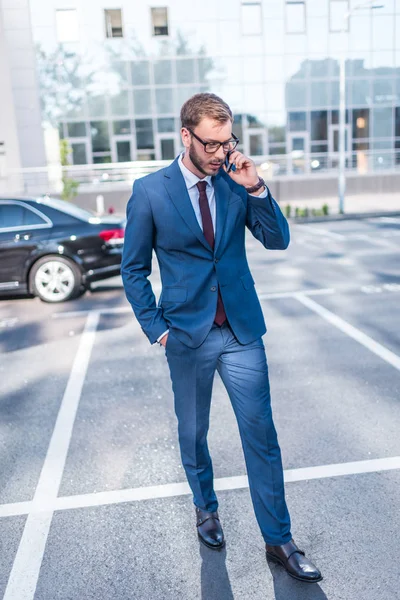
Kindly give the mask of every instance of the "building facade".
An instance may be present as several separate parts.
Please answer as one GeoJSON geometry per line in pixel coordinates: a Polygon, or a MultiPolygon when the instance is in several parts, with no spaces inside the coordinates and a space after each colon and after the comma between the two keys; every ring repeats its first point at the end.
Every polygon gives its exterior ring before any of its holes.
{"type": "Polygon", "coordinates": [[[261,161],[271,161],[277,174],[303,173],[338,167],[339,62],[342,51],[346,52],[346,133],[347,165],[363,172],[396,168],[400,163],[400,0],[385,0],[378,6],[354,11],[346,21],[344,15],[356,7],[360,0],[203,0],[199,2],[171,0],[162,6],[143,0],[111,0],[106,3],[95,0],[30,0],[30,17],[40,89],[42,120],[46,127],[58,128],[60,137],[68,140],[72,148],[71,163],[79,164],[171,159],[180,151],[179,113],[182,103],[195,92],[210,91],[217,93],[229,103],[235,115],[234,132],[240,139],[240,149],[261,161]]]}

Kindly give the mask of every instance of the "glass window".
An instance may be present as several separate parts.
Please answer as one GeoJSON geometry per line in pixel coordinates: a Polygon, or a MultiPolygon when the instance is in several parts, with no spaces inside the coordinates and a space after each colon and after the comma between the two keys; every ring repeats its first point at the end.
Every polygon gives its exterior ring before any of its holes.
{"type": "Polygon", "coordinates": [[[298,108],[307,106],[307,84],[300,82],[288,82],[286,86],[286,103],[288,108],[298,108]]]}
{"type": "Polygon", "coordinates": [[[396,107],[395,110],[395,135],[396,137],[400,137],[400,107],[396,107]]]}
{"type": "Polygon", "coordinates": [[[242,31],[243,35],[262,35],[262,21],[261,2],[246,2],[242,2],[241,11],[242,31]]]}
{"type": "Polygon", "coordinates": [[[169,132],[175,132],[175,119],[173,118],[159,118],[157,121],[158,132],[162,133],[169,132]]]}
{"type": "Polygon", "coordinates": [[[151,102],[151,94],[149,89],[136,89],[133,91],[134,97],[134,113],[140,115],[152,113],[151,102]]]}
{"type": "Polygon", "coordinates": [[[314,153],[324,153],[328,151],[328,144],[318,144],[312,143],[311,146],[311,152],[314,153]]]}
{"type": "Polygon", "coordinates": [[[156,112],[159,114],[174,113],[173,88],[156,88],[155,92],[156,104],[156,112]]]}
{"type": "Polygon", "coordinates": [[[137,149],[149,149],[154,148],[153,123],[151,119],[138,119],[135,121],[136,131],[137,149]]]}
{"type": "Polygon", "coordinates": [[[268,129],[268,136],[270,144],[279,143],[284,143],[286,139],[286,130],[285,126],[274,125],[270,125],[268,129]]]}
{"type": "Polygon", "coordinates": [[[289,127],[290,131],[303,131],[307,130],[307,125],[306,112],[290,112],[288,115],[289,123],[289,127]]]}
{"type": "Polygon", "coordinates": [[[251,134],[249,137],[249,143],[250,141],[249,148],[250,156],[259,156],[264,154],[263,134],[251,134]]]}
{"type": "Polygon", "coordinates": [[[120,77],[121,81],[124,83],[128,83],[128,62],[126,61],[117,61],[112,63],[111,68],[113,72],[117,73],[120,77]]]}
{"type": "Polygon", "coordinates": [[[288,0],[286,3],[286,29],[287,33],[305,33],[305,2],[303,1],[288,0]]]}
{"type": "Polygon", "coordinates": [[[149,85],[150,81],[149,70],[149,61],[145,61],[131,62],[131,67],[132,83],[134,86],[149,85]]]}
{"type": "MultiPolygon", "coordinates": [[[[388,15],[386,16],[379,15],[379,8],[373,12],[372,27],[372,45],[374,50],[392,49],[394,45],[394,21],[393,17],[388,15]]],[[[380,2],[377,4],[385,4],[380,2]]]]}
{"type": "Polygon", "coordinates": [[[155,8],[151,8],[151,16],[152,22],[153,36],[169,36],[168,25],[168,7],[157,7],[155,8]]]}
{"type": "Polygon", "coordinates": [[[127,162],[131,160],[131,144],[129,140],[123,141],[120,140],[116,142],[117,162],[127,162]]]}
{"type": "Polygon", "coordinates": [[[327,111],[311,111],[311,140],[319,141],[328,140],[328,115],[327,111]]]}
{"type": "MultiPolygon", "coordinates": [[[[317,59],[309,60],[310,76],[312,78],[326,78],[330,77],[331,73],[331,67],[332,59],[328,58],[324,58],[322,59],[317,59]]],[[[326,84],[321,84],[324,85],[326,84]]]]}
{"type": "Polygon", "coordinates": [[[123,135],[130,134],[131,132],[131,124],[129,120],[119,120],[113,122],[113,133],[116,135],[123,135]]]}
{"type": "Polygon", "coordinates": [[[106,38],[119,38],[123,37],[122,18],[122,13],[121,9],[105,9],[105,22],[106,38]]]}
{"type": "Polygon", "coordinates": [[[65,135],[64,134],[64,123],[59,123],[58,126],[59,139],[64,139],[65,135]]]}
{"type": "Polygon", "coordinates": [[[128,90],[123,90],[118,94],[110,98],[111,111],[112,115],[116,116],[120,115],[121,116],[127,115],[130,113],[129,104],[129,99],[128,90]]]}
{"type": "Polygon", "coordinates": [[[337,32],[342,31],[343,27],[348,31],[349,19],[345,19],[345,15],[349,12],[349,4],[348,0],[330,0],[330,9],[329,13],[330,27],[330,32],[337,32]]]}
{"type": "Polygon", "coordinates": [[[72,151],[72,161],[74,165],[83,164],[87,164],[87,161],[86,144],[82,143],[73,143],[72,145],[71,143],[72,151]]]}
{"type": "Polygon", "coordinates": [[[208,73],[213,70],[214,66],[213,60],[209,57],[200,57],[198,60],[199,79],[200,83],[206,83],[208,82],[207,77],[208,73]]]}
{"type": "Polygon", "coordinates": [[[394,80],[390,79],[374,79],[372,83],[373,85],[373,104],[392,104],[394,91],[393,90],[393,86],[394,80]]]}
{"type": "Polygon", "coordinates": [[[111,163],[111,154],[102,154],[98,155],[93,155],[93,163],[96,164],[111,163]]]}
{"type": "Polygon", "coordinates": [[[163,60],[154,62],[153,66],[154,70],[154,80],[156,85],[160,84],[161,85],[168,84],[172,83],[173,79],[172,72],[172,60],[163,60]]]}
{"type": "Polygon", "coordinates": [[[76,9],[56,9],[56,25],[57,39],[59,43],[75,42],[79,40],[79,29],[78,14],[76,9]]]}
{"type": "Polygon", "coordinates": [[[72,138],[77,137],[85,137],[86,135],[86,124],[83,122],[79,122],[75,123],[68,123],[67,125],[68,137],[72,138]]]}
{"type": "Polygon", "coordinates": [[[242,115],[240,114],[234,114],[234,121],[232,125],[232,130],[233,134],[237,136],[239,138],[240,142],[243,142],[243,132],[242,119],[242,115]]]}
{"type": "Polygon", "coordinates": [[[138,152],[137,156],[137,160],[140,161],[151,161],[155,160],[155,153],[153,152],[146,152],[140,151],[142,152],[138,152]]]}
{"type": "Polygon", "coordinates": [[[286,154],[286,147],[285,145],[277,144],[270,144],[270,155],[286,154]]]}
{"type": "Polygon", "coordinates": [[[198,89],[192,86],[182,86],[176,88],[176,96],[177,108],[179,111],[184,102],[199,91],[198,89]]]}
{"type": "Polygon", "coordinates": [[[106,104],[104,95],[100,96],[88,96],[88,109],[90,117],[104,117],[106,114],[106,104]]]}
{"type": "Polygon", "coordinates": [[[184,59],[176,61],[177,81],[179,83],[194,83],[196,78],[195,77],[195,59],[184,59]]]}
{"type": "Polygon", "coordinates": [[[323,81],[319,82],[311,82],[310,90],[311,94],[311,107],[326,107],[329,105],[328,96],[328,92],[329,90],[326,82],[323,81]]]}
{"type": "Polygon", "coordinates": [[[370,81],[369,79],[358,79],[354,80],[350,80],[348,88],[351,89],[351,104],[354,106],[368,106],[371,100],[370,81]]]}
{"type": "Polygon", "coordinates": [[[105,152],[110,150],[110,144],[108,130],[108,121],[91,121],[90,126],[92,142],[92,146],[93,152],[105,152]]]}
{"type": "Polygon", "coordinates": [[[380,138],[389,137],[393,136],[393,109],[390,107],[383,108],[373,108],[373,132],[372,137],[376,138],[380,138]]]}
{"type": "Polygon", "coordinates": [[[353,116],[352,120],[353,130],[353,138],[369,138],[369,109],[365,109],[353,109],[353,116]]]}
{"type": "MultiPolygon", "coordinates": [[[[331,113],[331,123],[334,124],[339,124],[339,111],[337,110],[332,110],[331,113]]],[[[349,122],[349,110],[346,110],[345,113],[345,118],[347,125],[349,122]]]]}

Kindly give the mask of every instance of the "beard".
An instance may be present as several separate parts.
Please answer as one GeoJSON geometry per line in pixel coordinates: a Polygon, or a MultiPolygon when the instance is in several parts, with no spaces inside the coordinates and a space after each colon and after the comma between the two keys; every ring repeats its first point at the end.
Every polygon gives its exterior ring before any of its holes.
{"type": "Polygon", "coordinates": [[[214,163],[215,165],[222,166],[223,163],[224,162],[214,157],[207,160],[203,158],[197,153],[192,142],[189,148],[189,157],[192,163],[196,168],[201,173],[206,176],[215,175],[216,171],[209,166],[214,163]]]}

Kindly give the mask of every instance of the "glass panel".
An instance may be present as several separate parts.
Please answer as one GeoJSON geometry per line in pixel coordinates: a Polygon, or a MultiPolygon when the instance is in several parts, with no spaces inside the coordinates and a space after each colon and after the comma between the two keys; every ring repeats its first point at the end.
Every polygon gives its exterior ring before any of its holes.
{"type": "Polygon", "coordinates": [[[111,155],[104,155],[96,156],[98,155],[93,155],[93,163],[98,164],[107,163],[111,163],[111,155]]]}
{"type": "Polygon", "coordinates": [[[137,149],[145,149],[154,148],[153,128],[153,124],[151,119],[137,119],[135,122],[136,129],[137,149]]]}
{"type": "Polygon", "coordinates": [[[292,151],[304,151],[305,149],[305,138],[303,137],[293,137],[291,140],[291,147],[292,151]]]}
{"type": "Polygon", "coordinates": [[[279,154],[286,154],[286,147],[283,145],[278,145],[272,144],[274,145],[270,145],[270,155],[279,154]]]}
{"type": "Polygon", "coordinates": [[[395,110],[395,135],[396,137],[400,137],[400,107],[396,107],[395,110]]]}
{"type": "Polygon", "coordinates": [[[337,31],[341,31],[344,25],[347,32],[348,30],[348,19],[346,22],[344,18],[349,9],[349,5],[348,0],[330,0],[330,31],[334,32],[337,31]]]}
{"type": "Polygon", "coordinates": [[[104,117],[106,114],[106,107],[105,96],[97,96],[88,96],[88,107],[89,117],[104,117]]]}
{"type": "Polygon", "coordinates": [[[92,142],[92,146],[93,152],[104,152],[110,150],[110,143],[108,129],[108,121],[93,121],[90,123],[90,127],[92,142]]]}
{"type": "Polygon", "coordinates": [[[176,61],[177,81],[179,83],[195,83],[195,59],[185,59],[176,61]]]}
{"type": "Polygon", "coordinates": [[[314,59],[309,61],[310,77],[315,78],[328,78],[331,73],[331,69],[332,59],[325,58],[318,60],[314,59]]]}
{"type": "Polygon", "coordinates": [[[365,106],[370,104],[370,98],[371,94],[370,87],[370,80],[366,79],[361,79],[359,80],[354,80],[349,82],[351,90],[351,104],[354,106],[365,106]]]}
{"type": "Polygon", "coordinates": [[[185,101],[198,92],[198,89],[194,87],[190,86],[184,86],[180,87],[176,87],[176,96],[177,108],[179,111],[181,107],[185,101]]]}
{"type": "Polygon", "coordinates": [[[353,138],[369,138],[369,109],[354,109],[353,112],[353,120],[352,118],[353,124],[353,138]]]}
{"type": "Polygon", "coordinates": [[[311,111],[311,140],[328,140],[328,115],[327,111],[311,111]]]}
{"type": "Polygon", "coordinates": [[[120,162],[127,162],[131,160],[131,145],[130,141],[117,141],[116,143],[117,157],[117,161],[120,162]]]}
{"type": "Polygon", "coordinates": [[[68,123],[67,125],[68,137],[85,137],[86,135],[86,126],[85,122],[80,122],[76,123],[68,123]]]}
{"type": "MultiPolygon", "coordinates": [[[[333,132],[333,151],[335,152],[339,152],[339,131],[340,130],[336,129],[333,132]]],[[[348,151],[348,131],[346,128],[345,133],[345,151],[348,151]]]]}
{"type": "Polygon", "coordinates": [[[174,139],[162,139],[161,142],[161,159],[164,160],[173,160],[175,157],[175,143],[174,139]]]}
{"type": "MultiPolygon", "coordinates": [[[[339,124],[339,111],[337,110],[332,110],[331,113],[331,123],[334,124],[339,124]]],[[[348,125],[349,122],[349,111],[350,110],[346,109],[345,114],[345,120],[348,125]]]]}
{"type": "Polygon", "coordinates": [[[199,79],[200,83],[208,83],[207,75],[211,72],[214,67],[214,64],[212,59],[208,57],[200,57],[198,60],[199,79]]]}
{"type": "Polygon", "coordinates": [[[288,114],[289,122],[289,127],[290,131],[302,131],[307,130],[306,113],[307,112],[292,112],[288,114]]]}
{"type": "Polygon", "coordinates": [[[325,107],[329,106],[328,95],[329,88],[325,82],[311,82],[310,90],[311,94],[311,107],[325,107]]]}
{"type": "Polygon", "coordinates": [[[24,208],[20,205],[7,204],[5,205],[0,205],[0,222],[2,227],[15,227],[22,226],[23,222],[24,208]]]}
{"type": "Polygon", "coordinates": [[[287,108],[301,108],[307,106],[307,84],[298,82],[288,82],[286,86],[286,100],[287,108]]]}
{"type": "Polygon", "coordinates": [[[159,7],[155,8],[151,8],[151,12],[153,32],[153,36],[168,36],[168,11],[167,7],[159,7]]]}
{"type": "Polygon", "coordinates": [[[58,126],[59,139],[64,139],[64,123],[59,123],[58,126]]]}
{"type": "Polygon", "coordinates": [[[172,74],[172,60],[164,60],[162,61],[158,61],[154,62],[153,66],[154,70],[154,78],[155,84],[168,84],[172,83],[173,79],[172,74]]]}
{"type": "Polygon", "coordinates": [[[238,137],[241,142],[243,142],[243,132],[242,119],[242,115],[240,114],[234,114],[234,121],[232,127],[232,132],[238,137]]]}
{"type": "Polygon", "coordinates": [[[56,9],[56,23],[57,39],[59,43],[70,42],[75,42],[79,40],[79,26],[77,10],[75,9],[56,9]]]}
{"type": "Polygon", "coordinates": [[[71,143],[72,153],[72,161],[74,165],[87,164],[86,144],[82,143],[73,143],[72,145],[71,143]]]}
{"type": "Polygon", "coordinates": [[[264,155],[263,138],[262,134],[251,134],[249,137],[250,146],[249,150],[251,156],[255,156],[264,155]]]}
{"type": "Polygon", "coordinates": [[[248,114],[247,117],[247,127],[250,128],[261,128],[265,127],[265,123],[263,122],[256,116],[248,114]]]}
{"type": "Polygon", "coordinates": [[[150,83],[149,68],[149,61],[145,61],[131,62],[131,69],[132,83],[134,86],[147,85],[150,83]]]}
{"type": "Polygon", "coordinates": [[[129,105],[129,101],[128,90],[123,90],[117,95],[110,98],[111,111],[112,115],[117,116],[122,116],[130,114],[129,105]]]}
{"type": "Polygon", "coordinates": [[[144,114],[148,114],[152,112],[151,105],[151,94],[149,89],[134,89],[133,93],[134,95],[134,113],[140,115],[144,114]]]}
{"type": "Polygon", "coordinates": [[[144,153],[142,152],[137,154],[137,160],[142,161],[151,161],[155,160],[155,153],[153,152],[148,152],[144,153]]]}
{"type": "Polygon", "coordinates": [[[129,120],[122,120],[118,121],[114,121],[113,124],[113,133],[116,135],[126,134],[130,134],[131,132],[131,124],[129,120]]]}
{"type": "Polygon", "coordinates": [[[393,134],[393,110],[390,106],[386,108],[373,108],[373,130],[372,137],[376,138],[391,137],[393,134]]]}
{"type": "Polygon", "coordinates": [[[313,143],[312,145],[311,143],[311,152],[314,153],[324,153],[328,151],[328,145],[326,144],[317,144],[313,143]]]}
{"type": "Polygon", "coordinates": [[[156,110],[158,114],[173,113],[174,111],[173,92],[173,88],[156,88],[155,92],[156,102],[156,110]]]}
{"type": "Polygon", "coordinates": [[[241,8],[242,30],[243,35],[261,35],[262,31],[262,20],[261,5],[258,1],[258,3],[246,4],[242,4],[241,8]]]}
{"type": "Polygon", "coordinates": [[[128,83],[128,62],[126,61],[117,61],[112,63],[111,68],[113,72],[119,74],[120,78],[123,83],[128,83]]]}
{"type": "Polygon", "coordinates": [[[286,29],[287,33],[300,33],[305,31],[305,2],[291,2],[287,1],[286,4],[286,29]]]}
{"type": "MultiPolygon", "coordinates": [[[[394,22],[393,17],[388,15],[386,16],[379,15],[379,10],[375,10],[373,15],[372,22],[372,39],[373,49],[379,50],[388,49],[392,49],[394,45],[394,22]]],[[[378,4],[385,4],[383,2],[378,4]]]]}
{"type": "Polygon", "coordinates": [[[23,225],[42,225],[46,223],[47,222],[38,215],[31,210],[23,208],[23,212],[24,210],[23,217],[23,225]]]}
{"type": "Polygon", "coordinates": [[[373,85],[373,104],[392,104],[394,91],[393,88],[394,80],[390,79],[374,79],[372,83],[373,85]]]}
{"type": "Polygon", "coordinates": [[[106,37],[109,38],[123,37],[122,20],[122,14],[121,9],[105,9],[105,21],[106,37]]]}
{"type": "Polygon", "coordinates": [[[158,133],[159,132],[161,133],[166,132],[175,132],[175,119],[173,118],[161,118],[157,120],[158,133]]]}

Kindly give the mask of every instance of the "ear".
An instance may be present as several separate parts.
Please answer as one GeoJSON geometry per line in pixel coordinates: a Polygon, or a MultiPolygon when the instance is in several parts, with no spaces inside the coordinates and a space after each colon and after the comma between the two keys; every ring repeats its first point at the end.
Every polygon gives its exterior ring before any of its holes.
{"type": "Polygon", "coordinates": [[[180,129],[182,143],[185,148],[189,148],[191,143],[191,137],[190,132],[184,127],[180,129]]]}

